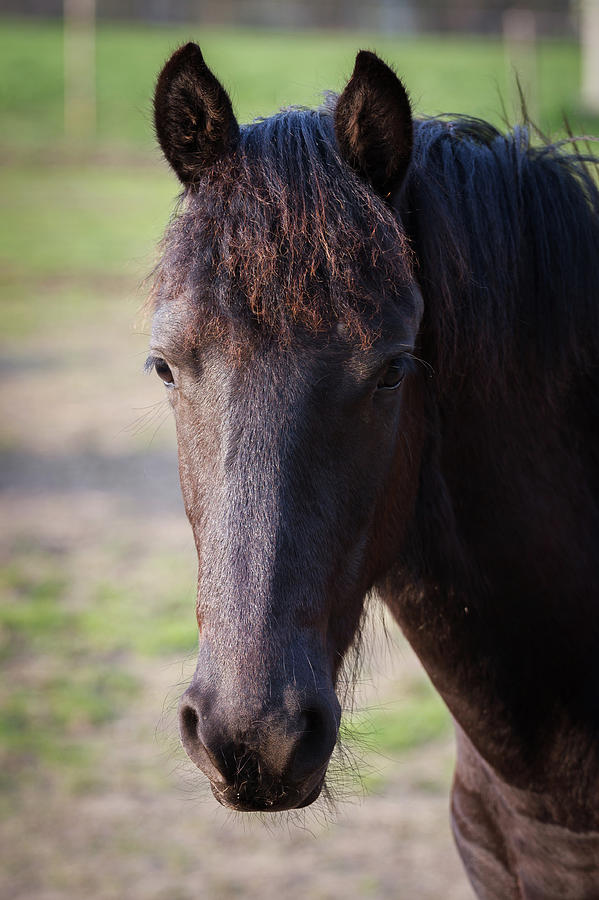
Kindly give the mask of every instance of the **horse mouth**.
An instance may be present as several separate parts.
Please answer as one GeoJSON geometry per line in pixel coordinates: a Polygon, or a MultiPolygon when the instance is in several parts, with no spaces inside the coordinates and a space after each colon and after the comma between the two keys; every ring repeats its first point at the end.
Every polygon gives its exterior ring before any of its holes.
{"type": "Polygon", "coordinates": [[[324,774],[319,780],[315,787],[308,787],[307,792],[297,788],[271,785],[268,790],[261,789],[252,791],[245,785],[239,788],[235,786],[221,785],[211,782],[211,787],[214,797],[226,808],[241,812],[280,812],[307,807],[319,797],[324,784],[324,774]]]}

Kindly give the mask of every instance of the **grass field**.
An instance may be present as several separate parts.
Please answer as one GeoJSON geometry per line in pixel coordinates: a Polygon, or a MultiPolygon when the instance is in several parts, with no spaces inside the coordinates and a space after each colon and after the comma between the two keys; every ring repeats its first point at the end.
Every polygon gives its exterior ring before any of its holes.
{"type": "MultiPolygon", "coordinates": [[[[465,111],[500,121],[502,96],[511,97],[504,52],[500,42],[433,38],[393,40],[377,35],[281,34],[238,31],[102,26],[97,35],[97,136],[74,146],[63,137],[61,31],[57,25],[2,21],[0,27],[0,314],[3,384],[2,474],[0,656],[6,674],[0,685],[0,777],[4,818],[0,839],[10,860],[0,884],[2,897],[43,900],[84,897],[142,900],[232,896],[464,898],[470,896],[450,843],[445,810],[451,759],[448,716],[403,644],[378,702],[366,691],[370,711],[356,718],[353,743],[365,759],[366,787],[377,790],[366,808],[341,814],[339,824],[328,829],[315,821],[319,847],[303,831],[272,838],[197,802],[177,741],[173,705],[194,664],[194,548],[178,494],[173,428],[158,385],[141,374],[147,337],[138,315],[157,242],[179,187],[154,149],[149,114],[152,83],[164,58],[181,40],[199,38],[209,61],[230,88],[241,121],[291,103],[317,103],[322,88],[339,89],[359,47],[377,48],[406,78],[417,112],[465,111]],[[395,770],[385,758],[403,759],[395,770]]],[[[538,48],[540,126],[558,130],[564,110],[578,131],[594,127],[577,115],[578,53],[573,43],[545,41],[538,48]]]]}
{"type": "MultiPolygon", "coordinates": [[[[339,90],[351,70],[356,50],[363,46],[377,50],[404,78],[418,113],[464,112],[500,122],[503,97],[508,113],[512,113],[513,84],[512,69],[499,39],[425,37],[401,39],[372,34],[303,33],[291,34],[192,27],[178,28],[103,26],[97,30],[97,118],[99,142],[122,147],[150,147],[152,143],[150,91],[163,60],[180,43],[190,39],[199,40],[209,63],[230,90],[240,122],[271,113],[284,104],[317,104],[324,89],[339,90]]],[[[0,27],[0,116],[11,143],[35,147],[61,141],[63,129],[62,31],[58,24],[3,23],[0,27]]],[[[538,43],[536,64],[539,124],[548,131],[560,130],[564,112],[570,118],[576,131],[590,131],[595,123],[581,116],[578,106],[579,52],[574,42],[547,40],[538,43]]],[[[532,68],[527,64],[523,76],[532,68]]]]}

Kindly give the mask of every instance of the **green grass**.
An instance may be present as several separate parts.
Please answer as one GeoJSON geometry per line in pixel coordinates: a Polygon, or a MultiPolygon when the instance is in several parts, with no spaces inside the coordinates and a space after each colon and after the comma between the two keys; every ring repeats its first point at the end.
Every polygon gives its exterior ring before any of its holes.
{"type": "MultiPolygon", "coordinates": [[[[346,748],[351,750],[350,759],[355,755],[354,766],[344,768],[343,775],[351,791],[360,790],[365,793],[375,793],[383,789],[386,784],[388,764],[403,755],[444,737],[451,731],[452,723],[448,710],[426,677],[419,677],[407,682],[401,682],[396,686],[394,699],[382,706],[361,710],[343,717],[340,732],[341,741],[346,748]],[[386,757],[386,764],[380,757],[386,757]]],[[[428,784],[422,788],[437,793],[446,773],[440,773],[439,782],[428,784]]]]}
{"type": "Polygon", "coordinates": [[[42,168],[10,163],[0,168],[0,331],[5,339],[23,338],[33,333],[48,333],[63,329],[67,323],[83,325],[91,319],[100,319],[102,310],[112,303],[134,299],[139,306],[146,291],[143,282],[152,269],[156,246],[172,210],[179,186],[164,168],[134,167],[57,166],[42,168]]]}
{"type": "MultiPolygon", "coordinates": [[[[13,562],[0,573],[0,587],[3,599],[0,609],[0,659],[7,673],[0,690],[0,786],[8,787],[18,772],[39,770],[39,765],[69,768],[92,765],[94,750],[93,734],[119,716],[142,688],[130,666],[131,659],[184,657],[195,649],[197,634],[193,614],[193,573],[176,558],[167,555],[152,562],[153,589],[144,583],[143,574],[135,565],[130,566],[130,575],[117,584],[87,578],[82,585],[74,580],[74,561],[56,558],[31,544],[13,553],[13,562]]],[[[108,559],[114,553],[107,548],[108,559]]]]}
{"type": "MultiPolygon", "coordinates": [[[[62,31],[59,23],[35,23],[5,20],[0,23],[0,150],[9,156],[0,173],[0,325],[5,336],[16,337],[82,317],[104,303],[106,293],[119,294],[106,278],[121,278],[133,286],[151,271],[153,251],[171,211],[179,186],[154,148],[149,109],[154,78],[166,56],[180,42],[192,36],[201,40],[207,58],[230,89],[241,121],[269,113],[286,103],[317,103],[323,88],[340,88],[351,69],[354,53],[359,46],[375,47],[395,65],[408,83],[417,112],[465,111],[499,121],[502,94],[510,105],[511,92],[503,47],[498,40],[426,37],[403,40],[371,34],[329,33],[282,34],[244,30],[100,25],[97,37],[98,131],[96,143],[73,155],[63,135],[62,31]],[[143,166],[126,156],[133,150],[147,154],[143,166]]],[[[549,130],[560,128],[562,112],[567,112],[576,130],[591,130],[594,123],[577,118],[579,49],[571,42],[545,41],[538,46],[540,124],[549,130]]]]}
{"type": "Polygon", "coordinates": [[[446,707],[428,681],[422,679],[411,683],[405,695],[396,701],[391,708],[372,710],[364,719],[364,728],[372,728],[372,738],[379,752],[395,755],[423,745],[446,734],[451,729],[451,719],[446,707]]]}
{"type": "Polygon", "coordinates": [[[374,708],[364,712],[358,712],[343,728],[345,740],[361,748],[371,748],[377,752],[394,756],[411,750],[445,735],[451,729],[451,718],[446,707],[427,679],[419,678],[402,687],[395,702],[384,707],[374,708]]]}
{"type": "MultiPolygon", "coordinates": [[[[396,66],[408,86],[418,113],[465,112],[500,121],[502,95],[509,112],[513,95],[513,81],[502,43],[495,38],[442,37],[394,38],[373,33],[281,33],[241,29],[99,25],[97,32],[97,127],[99,141],[114,146],[152,147],[151,96],[155,77],[166,57],[179,43],[193,38],[201,43],[207,60],[231,92],[240,121],[270,114],[283,105],[294,103],[315,105],[324,89],[339,90],[352,69],[353,57],[359,47],[371,47],[396,66]]],[[[28,23],[4,20],[0,26],[0,115],[5,143],[33,146],[63,141],[63,116],[62,31],[59,23],[28,23]]],[[[559,131],[564,111],[570,116],[576,129],[586,131],[595,123],[578,115],[579,51],[574,41],[543,41],[538,44],[537,60],[539,91],[537,115],[542,128],[559,131]]]]}
{"type": "Polygon", "coordinates": [[[0,175],[0,268],[18,277],[42,275],[80,276],[135,275],[149,267],[154,247],[166,223],[178,186],[166,172],[149,168],[103,168],[96,166],[35,168],[15,164],[4,166],[0,175]]]}
{"type": "Polygon", "coordinates": [[[83,641],[79,617],[68,605],[68,580],[55,561],[44,554],[35,554],[30,551],[26,557],[18,558],[3,571],[1,584],[3,603],[0,609],[0,657],[8,675],[0,688],[0,757],[3,787],[8,787],[17,774],[26,770],[36,771],[40,765],[57,764],[71,766],[88,758],[84,741],[79,739],[92,727],[105,723],[117,714],[136,687],[134,680],[118,667],[102,665],[101,655],[83,641]]]}
{"type": "MultiPolygon", "coordinates": [[[[146,657],[180,655],[195,650],[197,630],[194,618],[194,571],[187,568],[189,560],[176,555],[155,553],[152,560],[152,585],[144,578],[147,561],[143,559],[129,561],[126,574],[119,571],[113,580],[98,574],[81,582],[81,575],[74,581],[68,577],[68,561],[58,561],[31,543],[24,552],[13,551],[13,561],[0,572],[0,587],[4,600],[0,610],[0,661],[8,661],[23,654],[39,657],[60,653],[70,654],[72,647],[85,655],[91,651],[110,657],[130,651],[146,657]]],[[[107,566],[116,570],[119,550],[108,547],[103,554],[107,566]]]]}
{"type": "MultiPolygon", "coordinates": [[[[501,113],[500,94],[510,97],[504,50],[499,40],[424,37],[399,40],[372,34],[328,33],[282,34],[235,29],[206,29],[100,25],[97,37],[98,142],[73,157],[63,135],[62,31],[59,23],[34,23],[5,20],[0,23],[0,150],[9,156],[0,173],[0,323],[6,336],[23,335],[83,316],[104,301],[103,281],[113,276],[138,284],[151,269],[154,249],[170,213],[179,187],[154,148],[143,166],[119,154],[125,149],[148,152],[154,146],[149,111],[154,76],[171,49],[190,36],[201,40],[207,58],[231,90],[241,121],[269,113],[286,103],[317,103],[323,88],[339,88],[350,71],[354,53],[359,46],[376,47],[404,76],[418,112],[461,110],[499,120],[501,113]],[[67,164],[72,159],[84,160],[90,150],[106,154],[98,158],[67,164]]],[[[562,112],[566,111],[579,131],[593,125],[576,118],[579,54],[573,42],[541,42],[538,54],[540,124],[549,130],[559,128],[562,112]]]]}
{"type": "Polygon", "coordinates": [[[74,615],[63,607],[61,601],[67,584],[64,575],[54,570],[44,572],[41,576],[31,571],[29,563],[23,566],[14,561],[0,573],[0,586],[4,600],[0,613],[0,661],[5,661],[23,652],[35,653],[46,652],[55,646],[57,639],[69,633],[74,625],[74,615]]]}
{"type": "Polygon", "coordinates": [[[194,617],[193,572],[187,569],[187,560],[179,561],[170,557],[152,559],[152,569],[155,575],[163,568],[162,590],[147,590],[140,583],[141,572],[123,584],[102,579],[94,584],[90,600],[81,616],[81,628],[96,648],[107,653],[132,651],[144,656],[179,656],[195,651],[197,640],[197,629],[194,617]],[[181,581],[177,575],[179,571],[185,573],[181,581]]]}

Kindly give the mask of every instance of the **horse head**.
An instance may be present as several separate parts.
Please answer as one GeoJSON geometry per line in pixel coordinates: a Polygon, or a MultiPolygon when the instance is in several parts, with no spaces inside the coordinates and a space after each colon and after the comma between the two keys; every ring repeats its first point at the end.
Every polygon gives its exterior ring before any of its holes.
{"type": "Polygon", "coordinates": [[[198,666],[180,704],[180,734],[189,757],[209,778],[218,801],[238,810],[280,810],[305,806],[318,797],[338,734],[341,711],[336,689],[344,657],[359,627],[366,594],[391,564],[404,535],[417,487],[420,443],[419,382],[413,354],[423,311],[409,244],[392,204],[401,193],[412,152],[412,121],[406,92],[392,71],[371,53],[359,53],[351,79],[335,104],[316,111],[292,110],[240,128],[227,93],[206,65],[198,46],[189,43],[174,54],[159,76],[155,97],[156,132],[165,156],[185,187],[181,210],[167,231],[154,289],[155,310],[149,363],[165,384],[175,414],[182,493],[198,550],[198,666]]]}

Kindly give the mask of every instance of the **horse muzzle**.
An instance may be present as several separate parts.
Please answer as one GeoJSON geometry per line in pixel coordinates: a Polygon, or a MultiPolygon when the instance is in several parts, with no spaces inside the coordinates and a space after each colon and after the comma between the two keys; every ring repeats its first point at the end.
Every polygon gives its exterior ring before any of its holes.
{"type": "Polygon", "coordinates": [[[336,742],[340,718],[340,708],[333,689],[309,693],[290,686],[284,692],[284,701],[275,705],[253,702],[241,708],[239,695],[229,702],[216,692],[204,689],[195,680],[182,697],[179,712],[180,734],[183,745],[190,759],[209,778],[215,798],[224,806],[241,811],[282,811],[306,806],[316,800],[322,789],[328,763],[336,742]]]}

